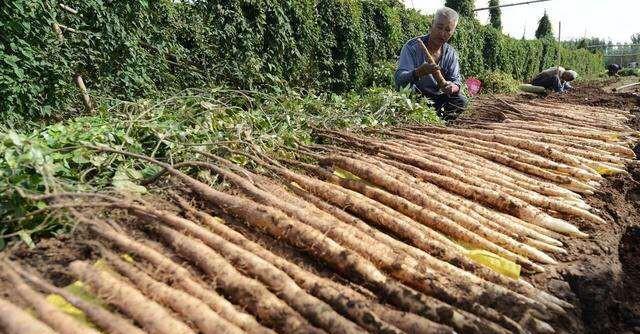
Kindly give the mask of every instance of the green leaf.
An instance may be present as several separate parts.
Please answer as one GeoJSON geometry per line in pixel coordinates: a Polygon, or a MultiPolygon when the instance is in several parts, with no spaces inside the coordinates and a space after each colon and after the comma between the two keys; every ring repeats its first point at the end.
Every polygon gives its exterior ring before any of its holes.
{"type": "Polygon", "coordinates": [[[87,158],[88,151],[85,149],[81,148],[73,151],[73,155],[71,160],[75,163],[79,164],[83,164],[91,162],[91,160],[87,158]]]}
{"type": "Polygon", "coordinates": [[[138,180],[143,178],[143,176],[142,172],[137,170],[133,168],[128,168],[125,170],[128,176],[133,179],[138,180]]]}
{"type": "Polygon", "coordinates": [[[92,163],[95,167],[99,167],[101,166],[108,160],[108,156],[105,154],[95,154],[95,153],[91,155],[90,159],[91,165],[92,163]]]}
{"type": "Polygon", "coordinates": [[[128,193],[132,193],[143,194],[147,193],[148,191],[145,187],[134,183],[129,180],[113,180],[113,185],[116,190],[123,191],[128,193]]]}
{"type": "Polygon", "coordinates": [[[19,134],[18,134],[14,131],[9,131],[8,136],[12,143],[16,146],[22,146],[23,142],[19,134]]]}
{"type": "Polygon", "coordinates": [[[149,191],[143,186],[136,184],[130,180],[127,170],[123,167],[119,167],[115,174],[113,178],[112,183],[115,189],[126,192],[131,193],[144,194],[149,191]]]}

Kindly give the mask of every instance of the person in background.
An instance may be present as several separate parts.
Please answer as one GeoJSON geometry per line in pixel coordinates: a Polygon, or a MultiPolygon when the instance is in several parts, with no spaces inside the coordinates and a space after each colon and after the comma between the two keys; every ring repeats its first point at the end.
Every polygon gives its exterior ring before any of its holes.
{"type": "Polygon", "coordinates": [[[462,81],[457,52],[448,42],[453,35],[457,26],[459,15],[452,8],[444,7],[436,11],[429,34],[412,39],[403,46],[400,55],[397,69],[395,73],[395,81],[397,88],[409,85],[426,97],[434,102],[434,106],[439,117],[446,121],[451,121],[458,117],[467,106],[467,98],[461,93],[462,81]],[[430,64],[426,61],[426,56],[418,44],[417,38],[421,39],[432,56],[436,64],[430,64]],[[440,89],[433,75],[439,69],[447,82],[444,88],[440,89]]]}
{"type": "Polygon", "coordinates": [[[618,71],[620,71],[622,67],[618,64],[614,63],[612,64],[610,64],[607,68],[609,77],[610,76],[620,77],[619,76],[618,71]]]}
{"type": "Polygon", "coordinates": [[[572,89],[570,82],[576,79],[578,75],[576,71],[570,70],[566,70],[562,67],[558,66],[559,67],[552,67],[541,72],[531,81],[531,85],[543,87],[546,89],[552,90],[556,92],[564,92],[572,89]]]}

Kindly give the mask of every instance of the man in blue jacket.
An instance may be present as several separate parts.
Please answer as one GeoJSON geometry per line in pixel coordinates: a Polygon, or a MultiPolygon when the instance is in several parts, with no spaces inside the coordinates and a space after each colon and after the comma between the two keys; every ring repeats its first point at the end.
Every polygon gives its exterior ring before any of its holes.
{"type": "Polygon", "coordinates": [[[419,37],[426,46],[437,65],[425,62],[426,57],[415,38],[407,42],[402,48],[397,69],[395,73],[395,81],[397,87],[411,86],[433,102],[439,117],[447,121],[457,118],[467,105],[467,98],[461,93],[462,79],[457,53],[453,47],[447,43],[454,33],[458,22],[459,14],[449,7],[443,7],[436,12],[429,34],[419,37]],[[433,75],[439,69],[447,82],[444,88],[440,89],[433,75]]]}
{"type": "Polygon", "coordinates": [[[578,75],[576,71],[570,70],[566,70],[560,66],[549,68],[539,73],[531,82],[532,85],[537,86],[560,93],[568,91],[572,89],[570,82],[576,79],[578,75]]]}

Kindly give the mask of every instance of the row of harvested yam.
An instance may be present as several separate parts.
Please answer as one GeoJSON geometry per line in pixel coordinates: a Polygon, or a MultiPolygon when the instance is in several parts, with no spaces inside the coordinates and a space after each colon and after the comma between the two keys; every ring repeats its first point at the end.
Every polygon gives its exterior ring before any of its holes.
{"type": "MultiPolygon", "coordinates": [[[[509,102],[499,99],[490,103],[484,103],[479,106],[486,109],[492,109],[501,113],[506,117],[505,123],[526,124],[532,127],[543,126],[552,126],[562,131],[582,130],[600,132],[600,137],[609,140],[618,140],[630,137],[637,137],[637,133],[627,123],[635,116],[628,112],[623,110],[599,107],[560,104],[533,100],[526,103],[509,102]]],[[[479,124],[473,121],[469,122],[462,122],[479,124]]]]}
{"type": "MultiPolygon", "coordinates": [[[[125,261],[104,247],[98,246],[111,271],[78,260],[70,265],[70,271],[93,292],[107,303],[116,307],[120,315],[83,300],[63,289],[55,288],[36,275],[14,263],[4,262],[4,275],[16,289],[17,294],[34,309],[41,322],[3,301],[2,306],[7,312],[0,314],[0,324],[7,333],[97,333],[51,305],[28,285],[25,280],[44,292],[58,294],[85,313],[101,330],[110,333],[208,333],[270,333],[272,328],[282,333],[358,333],[367,331],[377,333],[453,333],[452,329],[428,319],[449,323],[463,333],[495,332],[504,333],[510,332],[491,322],[418,293],[400,285],[390,287],[401,307],[416,313],[402,312],[381,304],[346,286],[316,275],[273,253],[205,213],[195,209],[182,199],[177,200],[200,224],[165,211],[101,195],[101,205],[126,209],[148,222],[140,226],[162,241],[187,261],[200,269],[218,290],[252,315],[241,311],[184,267],[173,261],[157,245],[153,247],[130,237],[119,228],[114,228],[106,222],[78,215],[77,219],[105,241],[136,258],[135,264],[125,261]],[[123,318],[120,313],[134,320],[136,325],[123,318]]],[[[83,206],[67,203],[58,205],[83,206]]]]}
{"type": "MultiPolygon", "coordinates": [[[[545,144],[546,135],[522,139],[522,129],[517,128],[499,133],[495,130],[459,129],[432,127],[416,127],[377,132],[392,138],[384,141],[374,137],[363,137],[326,131],[325,136],[335,139],[349,147],[359,145],[362,150],[408,164],[426,171],[454,178],[468,185],[481,187],[487,184],[493,190],[515,197],[546,210],[559,217],[574,216],[596,223],[603,222],[581,198],[579,194],[592,194],[603,177],[599,174],[626,173],[625,165],[632,162],[633,151],[625,144],[586,139],[592,147],[570,148],[576,137],[567,136],[555,144],[545,144]],[[599,148],[602,152],[594,153],[599,148]]],[[[567,225],[556,224],[559,232],[584,236],[574,228],[567,225]]],[[[446,190],[458,192],[456,188],[451,189],[443,185],[446,190]]]]}
{"type": "MultiPolygon", "coordinates": [[[[203,220],[201,225],[170,213],[113,199],[112,206],[133,209],[150,224],[142,227],[161,240],[192,265],[196,266],[206,277],[202,280],[185,267],[172,260],[164,247],[136,240],[104,221],[78,216],[79,220],[105,241],[135,258],[136,262],[126,261],[103,246],[97,246],[108,267],[94,266],[87,262],[77,261],[70,264],[69,269],[94,294],[117,309],[115,313],[80,298],[63,289],[54,287],[38,276],[14,263],[3,262],[4,277],[12,284],[20,298],[34,309],[41,322],[3,300],[0,305],[7,312],[0,313],[0,327],[8,333],[98,333],[51,305],[26,282],[44,292],[58,294],[83,312],[101,330],[107,333],[272,333],[276,330],[281,333],[454,333],[452,329],[412,313],[402,312],[379,303],[346,285],[318,276],[275,254],[203,212],[196,210],[180,198],[182,206],[203,220]],[[176,228],[157,224],[170,221],[176,228]],[[218,294],[212,287],[224,293],[225,297],[218,294]]],[[[451,308],[436,310],[416,310],[437,319],[457,317],[449,321],[475,321],[482,325],[482,320],[468,314],[452,312],[451,308]]],[[[477,327],[464,331],[479,332],[477,327]]]]}
{"type": "MultiPolygon", "coordinates": [[[[232,164],[225,163],[228,169],[201,162],[190,164],[213,169],[239,186],[257,201],[277,205],[277,208],[217,191],[164,164],[163,166],[213,205],[220,206],[233,215],[281,240],[313,254],[341,274],[365,285],[382,298],[398,308],[450,326],[459,332],[522,332],[522,326],[533,327],[540,332],[550,328],[542,321],[537,319],[564,312],[558,305],[567,306],[555,298],[533,288],[522,281],[512,280],[473,264],[461,254],[436,240],[424,239],[420,246],[429,250],[433,255],[419,248],[401,242],[328,204],[324,216],[321,209],[306,202],[266,179],[260,182],[262,190],[246,180],[247,171],[240,176],[231,172],[232,164]],[[452,266],[447,260],[461,267],[452,266]]],[[[167,212],[157,211],[111,199],[109,206],[125,209],[143,218],[152,215],[170,225],[186,221],[167,212]]],[[[405,232],[416,231],[415,241],[425,235],[417,223],[408,221],[405,232]]],[[[291,172],[300,182],[323,184],[321,181],[291,172]]],[[[392,218],[389,223],[401,226],[401,221],[393,222],[392,210],[387,210],[387,218],[392,218]]],[[[364,327],[368,321],[358,321],[352,314],[349,319],[364,327]]],[[[383,206],[367,202],[366,206],[381,210],[383,206]]],[[[329,324],[317,325],[326,330],[329,324]]],[[[183,231],[186,226],[174,226],[183,231]]],[[[329,332],[340,332],[335,327],[329,332]]],[[[245,270],[253,266],[240,266],[245,270]]],[[[286,301],[294,304],[296,299],[286,301]]],[[[288,324],[284,328],[295,328],[288,324]]],[[[286,168],[279,171],[286,174],[286,168]]],[[[328,319],[336,319],[334,314],[328,319]]]]}
{"type": "Polygon", "coordinates": [[[328,170],[306,165],[307,169],[332,182],[366,195],[446,235],[493,252],[522,264],[527,268],[540,271],[544,269],[528,260],[550,264],[556,262],[544,252],[563,252],[560,233],[584,236],[576,227],[561,219],[552,216],[544,211],[551,209],[566,215],[573,215],[599,223],[603,220],[587,210],[576,195],[552,184],[544,184],[536,180],[523,178],[520,184],[510,183],[504,172],[489,170],[480,163],[461,163],[457,155],[409,148],[405,145],[380,142],[373,138],[363,138],[345,134],[333,133],[332,138],[363,150],[375,151],[375,156],[331,146],[316,146],[312,148],[327,150],[322,156],[309,151],[303,153],[318,159],[328,170]],[[364,181],[342,179],[330,174],[335,167],[348,171],[364,181]],[[535,192],[536,186],[546,190],[546,194],[535,192]],[[552,192],[559,196],[548,196],[552,192]]]}
{"type": "MultiPolygon", "coordinates": [[[[365,283],[387,299],[396,301],[398,307],[406,308],[406,298],[421,299],[403,290],[409,287],[418,291],[418,296],[428,295],[461,309],[511,330],[521,331],[520,322],[529,315],[563,313],[562,307],[567,304],[518,280],[512,280],[477,265],[468,260],[460,246],[425,225],[370,198],[337,185],[299,174],[273,163],[264,163],[264,167],[297,185],[290,189],[295,195],[273,182],[253,174],[220,158],[210,156],[221,166],[206,162],[185,162],[174,167],[140,156],[136,156],[160,165],[212,204],[222,206],[226,211],[248,222],[253,222],[255,212],[249,209],[253,207],[262,215],[268,214],[263,220],[253,223],[273,236],[301,249],[309,251],[319,247],[313,254],[344,275],[365,283]],[[233,200],[223,193],[209,187],[175,169],[186,166],[205,168],[217,173],[235,185],[257,202],[237,198],[233,200]],[[394,236],[410,241],[408,245],[371,226],[391,231],[394,236]],[[338,208],[348,206],[354,217],[338,208]],[[254,175],[252,180],[247,180],[247,175],[254,175]]],[[[446,323],[459,331],[470,331],[459,323],[446,323]]],[[[542,321],[532,321],[544,327],[542,321]]],[[[425,302],[412,300],[421,304],[425,302]]]]}
{"type": "MultiPolygon", "coordinates": [[[[597,107],[579,106],[573,106],[532,101],[526,104],[522,103],[507,103],[503,101],[499,106],[489,106],[507,115],[507,119],[503,123],[481,122],[470,122],[473,128],[481,128],[494,130],[483,134],[493,134],[506,136],[516,140],[521,144],[525,141],[532,142],[548,150],[552,149],[568,155],[574,163],[578,161],[602,173],[619,173],[622,166],[635,156],[631,148],[639,137],[638,131],[633,130],[628,124],[633,115],[627,111],[597,107]]],[[[567,161],[557,160],[561,163],[572,163],[567,161]]]]}

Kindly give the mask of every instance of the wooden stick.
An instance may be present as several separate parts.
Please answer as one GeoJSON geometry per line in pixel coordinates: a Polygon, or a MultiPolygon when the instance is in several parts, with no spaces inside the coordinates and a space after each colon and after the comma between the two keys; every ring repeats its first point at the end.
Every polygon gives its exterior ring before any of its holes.
{"type": "Polygon", "coordinates": [[[640,84],[640,82],[636,82],[638,83],[634,83],[621,86],[613,89],[613,91],[620,91],[620,90],[635,86],[640,84]]]}
{"type": "MultiPolygon", "coordinates": [[[[93,112],[93,108],[90,97],[87,91],[86,87],[82,78],[79,73],[74,75],[74,80],[82,95],[83,104],[87,112],[93,112]]],[[[79,32],[76,30],[59,24],[55,22],[52,25],[53,30],[57,37],[60,42],[64,42],[64,36],[62,30],[73,32],[79,32]]]]}
{"type": "MultiPolygon", "coordinates": [[[[417,40],[419,46],[425,54],[425,59],[426,57],[427,62],[433,65],[437,65],[435,61],[425,45],[419,37],[415,39],[417,40]]],[[[447,83],[442,74],[440,70],[435,71],[433,75],[438,84],[439,88],[442,89],[447,85],[447,83]]]]}
{"type": "Polygon", "coordinates": [[[64,36],[61,29],[60,25],[57,23],[53,23],[52,25],[54,33],[55,33],[59,41],[62,42],[64,41],[64,36]]]}
{"type": "Polygon", "coordinates": [[[78,12],[77,10],[62,3],[59,3],[60,8],[61,8],[66,11],[72,14],[78,14],[78,12]]]}
{"type": "Polygon", "coordinates": [[[75,77],[75,81],[82,95],[82,98],[84,106],[87,112],[93,112],[93,108],[91,100],[83,81],[82,77],[78,74],[76,74],[75,77]]]}
{"type": "Polygon", "coordinates": [[[76,29],[65,26],[66,25],[57,24],[62,30],[67,31],[74,33],[80,33],[80,31],[76,30],[76,29]]]}

